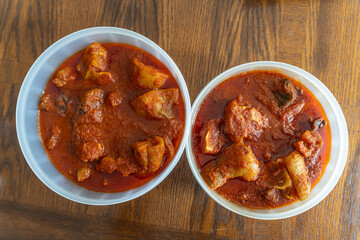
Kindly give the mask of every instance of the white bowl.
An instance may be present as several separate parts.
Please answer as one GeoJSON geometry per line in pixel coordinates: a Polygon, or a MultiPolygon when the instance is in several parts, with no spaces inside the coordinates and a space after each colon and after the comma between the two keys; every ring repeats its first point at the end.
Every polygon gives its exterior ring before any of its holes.
{"type": "Polygon", "coordinates": [[[96,27],[78,31],[67,36],[57,41],[42,53],[29,70],[25,78],[19,93],[16,110],[16,120],[17,134],[22,151],[30,167],[39,179],[52,190],[65,198],[81,203],[92,205],[107,205],[120,203],[134,199],[146,193],[161,183],[177,164],[182,154],[190,128],[190,123],[191,105],[188,90],[184,79],[180,71],[177,66],[167,53],[152,41],[141,35],[131,31],[119,28],[109,27],[96,27]],[[183,98],[185,106],[185,127],[182,140],[175,156],[166,168],[157,176],[147,183],[137,188],[123,192],[113,193],[104,193],[88,190],[75,184],[62,175],[55,167],[49,159],[43,147],[38,126],[38,112],[37,107],[45,87],[51,76],[58,66],[75,53],[85,48],[95,41],[102,42],[112,42],[129,44],[140,48],[151,54],[161,61],[170,71],[176,80],[180,88],[183,98]]]}
{"type": "Polygon", "coordinates": [[[313,207],[326,197],[336,185],[344,169],[347,160],[348,148],[348,132],[346,122],[342,111],[338,103],[332,94],[321,81],[307,72],[297,67],[285,63],[266,61],[249,63],[237,66],[222,73],[209,82],[196,99],[192,106],[191,127],[186,147],[186,153],[190,167],[196,179],[200,185],[210,197],[224,207],[238,214],[252,218],[270,220],[287,218],[301,213],[313,207]],[[312,190],[308,198],[304,201],[299,201],[284,207],[273,209],[251,209],[237,205],[229,201],[220,195],[215,191],[210,190],[200,174],[192,149],[192,129],[199,109],[204,99],[217,85],[235,75],[252,70],[278,70],[282,73],[294,79],[298,80],[312,92],[319,101],[326,113],[330,124],[331,134],[331,158],[321,179],[318,183],[312,190]]]}

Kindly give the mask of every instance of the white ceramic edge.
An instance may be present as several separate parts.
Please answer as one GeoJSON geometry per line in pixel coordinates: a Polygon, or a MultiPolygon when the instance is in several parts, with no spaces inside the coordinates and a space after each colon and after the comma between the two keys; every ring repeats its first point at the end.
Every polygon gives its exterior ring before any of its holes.
{"type": "MultiPolygon", "coordinates": [[[[196,179],[202,188],[211,198],[224,207],[238,214],[255,219],[270,220],[274,220],[288,218],[304,212],[315,206],[329,194],[338,182],[346,165],[349,145],[348,135],[348,131],[344,115],[336,99],[323,83],[311,74],[299,68],[289,64],[271,61],[259,61],[257,62],[252,62],[240,65],[226,71],[217,76],[204,87],[192,105],[191,127],[186,148],[186,154],[191,169],[196,179]],[[275,213],[270,209],[267,214],[261,213],[257,213],[258,209],[249,209],[235,204],[227,200],[214,191],[211,191],[200,175],[199,169],[195,160],[192,150],[191,138],[193,126],[195,120],[200,106],[205,98],[211,91],[215,87],[222,82],[231,77],[240,73],[264,68],[268,68],[282,72],[281,69],[285,69],[303,77],[314,83],[321,91],[326,98],[334,112],[339,113],[335,115],[337,119],[336,124],[340,131],[340,138],[339,157],[335,170],[332,174],[329,182],[327,183],[325,188],[321,189],[317,196],[304,204],[300,203],[301,206],[286,212],[279,213],[275,213]]],[[[263,212],[268,210],[260,210],[263,212]]]]}
{"type": "MultiPolygon", "coordinates": [[[[37,177],[48,187],[55,192],[65,198],[79,203],[91,205],[110,205],[125,202],[139,197],[150,191],[161,183],[170,173],[174,168],[180,159],[185,147],[187,137],[190,131],[190,122],[191,106],[189,92],[185,81],[178,67],[168,54],[156,44],[149,39],[135,32],[125,29],[113,27],[94,27],[77,31],[66,36],[57,41],[45,50],[36,60],[29,70],[23,82],[19,92],[16,110],[16,127],[18,140],[24,156],[28,164],[37,177]],[[31,154],[28,142],[22,137],[21,132],[26,133],[24,127],[24,110],[25,103],[22,100],[26,99],[27,92],[32,74],[38,71],[42,65],[55,50],[64,42],[71,41],[75,38],[80,39],[89,32],[102,34],[103,33],[112,33],[119,34],[119,33],[133,37],[149,45],[156,50],[169,61],[176,73],[175,79],[177,79],[183,98],[185,106],[185,124],[183,137],[176,154],[173,159],[161,173],[145,185],[151,183],[151,185],[134,195],[120,199],[105,201],[101,199],[89,201],[88,199],[77,196],[75,197],[68,193],[62,188],[56,185],[48,175],[42,174],[41,170],[31,154]]],[[[113,193],[105,193],[108,194],[115,194],[113,193]]],[[[85,191],[91,191],[89,190],[85,189],[85,191]]]]}

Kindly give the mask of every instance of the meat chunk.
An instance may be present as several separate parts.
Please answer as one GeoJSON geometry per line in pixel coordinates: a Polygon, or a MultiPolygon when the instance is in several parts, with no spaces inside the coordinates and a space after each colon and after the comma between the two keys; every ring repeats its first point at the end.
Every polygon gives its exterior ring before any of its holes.
{"type": "MultiPolygon", "coordinates": [[[[117,164],[117,170],[122,176],[126,177],[132,174],[138,173],[142,169],[139,169],[139,165],[137,163],[135,159],[121,158],[119,158],[116,160],[117,164]]],[[[143,171],[144,173],[144,170],[143,171]]]]}
{"type": "Polygon", "coordinates": [[[99,164],[96,165],[96,170],[102,172],[112,173],[113,172],[117,169],[118,165],[118,164],[115,159],[114,159],[111,157],[104,157],[99,164]]]}
{"type": "Polygon", "coordinates": [[[298,195],[295,189],[294,190],[294,186],[291,185],[291,186],[282,190],[281,191],[281,195],[285,198],[292,200],[293,199],[298,195]]]}
{"type": "Polygon", "coordinates": [[[296,90],[292,83],[289,79],[284,79],[280,81],[280,83],[278,89],[274,92],[275,98],[277,101],[279,107],[283,107],[288,105],[294,101],[297,95],[296,90]]]}
{"type": "Polygon", "coordinates": [[[78,149],[77,153],[81,161],[82,160],[84,162],[92,162],[98,159],[103,156],[104,150],[104,148],[102,144],[97,142],[86,142],[82,144],[81,148],[78,149]]]}
{"type": "Polygon", "coordinates": [[[49,94],[45,94],[40,98],[39,109],[45,111],[50,111],[54,109],[54,106],[51,100],[51,95],[49,94]]]}
{"type": "Polygon", "coordinates": [[[100,109],[96,109],[94,110],[86,113],[82,115],[78,118],[76,119],[76,123],[80,124],[97,123],[101,123],[103,119],[103,111],[100,109]]]}
{"type": "Polygon", "coordinates": [[[81,101],[80,112],[80,116],[75,120],[78,124],[93,123],[99,123],[102,121],[103,117],[103,113],[102,109],[103,105],[103,101],[104,91],[101,89],[96,88],[86,92],[84,96],[82,97],[81,101]]]}
{"type": "Polygon", "coordinates": [[[282,129],[285,134],[292,136],[295,134],[295,130],[294,121],[295,117],[301,112],[305,104],[305,101],[302,100],[302,101],[297,102],[285,108],[283,113],[281,117],[282,117],[282,129]]]}
{"type": "Polygon", "coordinates": [[[278,158],[278,159],[267,164],[267,167],[268,181],[272,188],[276,188],[278,189],[283,190],[291,186],[291,179],[286,167],[283,162],[284,161],[282,158],[278,158]]]}
{"type": "Polygon", "coordinates": [[[88,46],[82,58],[80,63],[77,66],[77,70],[82,73],[86,73],[88,69],[92,69],[99,72],[104,71],[107,65],[107,52],[105,48],[101,46],[100,42],[95,42],[88,46]]]}
{"type": "Polygon", "coordinates": [[[77,76],[76,73],[72,67],[68,66],[66,66],[57,72],[53,80],[53,82],[56,86],[60,88],[64,86],[64,85],[70,81],[74,81],[75,80],[77,76]]]}
{"type": "Polygon", "coordinates": [[[104,129],[99,126],[96,124],[75,124],[72,136],[74,144],[77,148],[82,146],[83,143],[88,142],[100,142],[100,141],[103,137],[105,133],[104,129]]]}
{"type": "Polygon", "coordinates": [[[67,95],[65,94],[61,94],[56,100],[56,111],[60,116],[65,117],[66,115],[66,111],[68,107],[69,99],[67,95]]]}
{"type": "Polygon", "coordinates": [[[162,87],[166,80],[169,76],[168,75],[153,67],[149,65],[146,65],[141,62],[136,58],[132,58],[131,62],[133,66],[133,70],[135,81],[136,84],[141,87],[147,89],[153,89],[162,87]]]}
{"type": "Polygon", "coordinates": [[[225,111],[225,131],[228,135],[231,140],[235,142],[242,141],[243,138],[256,139],[259,137],[262,132],[263,128],[267,127],[268,123],[267,117],[263,115],[257,110],[253,107],[244,104],[241,94],[236,99],[232,101],[226,106],[225,111]]]}
{"type": "Polygon", "coordinates": [[[243,142],[237,142],[226,148],[223,152],[218,159],[205,166],[201,173],[204,179],[212,190],[214,190],[220,187],[225,184],[227,180],[238,177],[246,181],[253,181],[257,179],[259,171],[259,163],[250,148],[246,146],[243,142]]]}
{"type": "Polygon", "coordinates": [[[277,115],[281,109],[278,105],[278,103],[275,98],[274,95],[273,91],[267,85],[263,84],[258,86],[257,92],[255,92],[256,99],[260,102],[268,109],[274,114],[277,115]]]}
{"type": "Polygon", "coordinates": [[[81,111],[86,112],[91,111],[95,109],[100,109],[102,106],[103,102],[104,90],[96,88],[86,92],[82,99],[81,111]]]}
{"type": "Polygon", "coordinates": [[[223,122],[224,121],[220,118],[216,119],[217,120],[212,119],[205,124],[200,133],[202,141],[202,149],[203,153],[207,154],[211,154],[215,155],[219,153],[224,145],[225,140],[221,132],[221,126],[223,122]]]}
{"type": "Polygon", "coordinates": [[[76,67],[77,71],[78,71],[83,75],[85,79],[90,79],[96,81],[100,85],[106,85],[115,81],[111,73],[103,71],[107,68],[107,52],[105,48],[101,46],[99,42],[95,42],[86,49],[81,61],[76,67]]]}
{"type": "Polygon", "coordinates": [[[82,168],[77,171],[77,176],[76,180],[79,182],[85,181],[86,180],[90,178],[91,173],[91,169],[87,166],[82,168]]]}
{"type": "Polygon", "coordinates": [[[125,97],[124,95],[117,91],[115,91],[110,93],[109,94],[107,98],[109,103],[112,107],[113,107],[117,106],[121,104],[125,97]]]}
{"type": "Polygon", "coordinates": [[[279,199],[279,193],[275,188],[271,188],[269,189],[264,192],[264,196],[267,201],[271,203],[274,203],[278,201],[279,199]]]}
{"type": "Polygon", "coordinates": [[[58,144],[60,140],[61,130],[58,126],[55,125],[53,129],[52,130],[52,134],[50,138],[48,139],[47,144],[47,148],[50,149],[54,149],[58,144]]]}
{"type": "Polygon", "coordinates": [[[141,142],[137,142],[132,145],[132,146],[134,150],[136,159],[137,159],[138,163],[146,173],[151,173],[155,172],[160,168],[165,151],[165,146],[163,138],[157,136],[153,138],[155,139],[149,139],[145,141],[141,142]]]}
{"type": "Polygon", "coordinates": [[[304,200],[309,196],[311,188],[311,183],[308,175],[303,156],[297,151],[296,150],[291,153],[288,156],[284,157],[284,162],[287,169],[291,178],[293,184],[298,194],[299,199],[303,201],[304,200]]]}
{"type": "Polygon", "coordinates": [[[135,160],[133,159],[118,158],[117,160],[111,157],[104,157],[99,164],[96,165],[97,172],[98,171],[103,172],[112,173],[116,170],[117,171],[123,176],[125,177],[131,174],[133,174],[139,172],[139,167],[135,160]]]}
{"type": "Polygon", "coordinates": [[[297,91],[294,86],[290,79],[279,79],[273,88],[269,88],[269,86],[265,85],[259,85],[258,90],[255,94],[256,98],[274,114],[277,115],[282,112],[283,109],[290,105],[296,100],[297,96],[297,91]]]}
{"type": "Polygon", "coordinates": [[[88,74],[85,77],[93,80],[100,85],[104,86],[109,84],[115,82],[115,81],[111,73],[109,72],[98,72],[91,70],[90,70],[88,74]]]}
{"type": "Polygon", "coordinates": [[[131,103],[136,112],[140,115],[146,116],[150,119],[169,119],[174,118],[173,107],[174,105],[178,104],[179,90],[175,88],[165,89],[153,90],[146,93],[134,99],[131,103]]]}
{"type": "Polygon", "coordinates": [[[306,130],[301,136],[299,141],[298,141],[293,144],[296,149],[305,157],[314,159],[317,155],[322,147],[323,143],[323,141],[319,133],[315,131],[312,131],[306,130]]]}

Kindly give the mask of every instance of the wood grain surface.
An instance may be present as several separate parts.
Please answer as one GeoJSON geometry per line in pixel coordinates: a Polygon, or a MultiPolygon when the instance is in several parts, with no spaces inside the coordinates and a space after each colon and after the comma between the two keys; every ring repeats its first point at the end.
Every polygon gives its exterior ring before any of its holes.
{"type": "Polygon", "coordinates": [[[0,204],[0,239],[233,239],[360,239],[360,38],[360,0],[289,0],[275,1],[247,0],[221,1],[207,0],[140,1],[52,0],[1,0],[0,5],[0,204]],[[261,221],[239,216],[223,208],[206,195],[194,179],[184,154],[172,173],[157,187],[145,195],[133,201],[112,206],[88,206],[75,203],[63,198],[50,190],[35,176],[24,159],[16,137],[15,112],[18,93],[26,73],[37,57],[54,42],[72,32],[92,26],[114,26],[133,30],[151,39],[166,51],[178,65],[188,85],[192,101],[206,84],[218,74],[236,65],[257,60],[272,60],[285,62],[302,68],[316,76],[330,89],[341,105],[347,120],[350,141],[348,162],[340,181],[329,195],[315,207],[299,216],[277,221],[261,221]]]}

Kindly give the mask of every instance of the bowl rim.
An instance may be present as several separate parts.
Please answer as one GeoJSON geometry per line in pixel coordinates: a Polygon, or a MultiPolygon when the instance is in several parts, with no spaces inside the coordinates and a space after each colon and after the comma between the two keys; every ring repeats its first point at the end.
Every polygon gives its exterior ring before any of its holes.
{"type": "MultiPolygon", "coordinates": [[[[321,81],[311,74],[304,70],[295,66],[285,63],[273,61],[255,61],[236,66],[221,73],[211,80],[202,90],[198,95],[192,106],[191,122],[191,126],[186,147],[186,154],[190,168],[195,178],[204,191],[214,200],[219,204],[229,210],[240,215],[256,219],[267,220],[275,220],[287,218],[295,216],[304,212],[315,206],[325,198],[333,189],[339,180],[346,165],[349,147],[348,131],[345,118],[340,106],[331,92],[321,81]],[[192,149],[192,138],[193,126],[199,110],[203,101],[216,86],[233,76],[254,70],[276,70],[282,73],[282,69],[294,73],[308,80],[319,87],[322,93],[330,104],[331,107],[336,114],[336,122],[340,130],[340,143],[339,152],[343,155],[338,155],[337,164],[335,169],[337,174],[332,173],[330,180],[320,192],[311,201],[296,208],[285,212],[279,213],[274,212],[274,210],[286,207],[271,209],[260,209],[268,213],[257,213],[257,209],[246,208],[231,202],[223,197],[215,191],[210,190],[200,174],[192,149]]],[[[334,136],[332,133],[331,137],[332,141],[334,136]]],[[[330,156],[329,165],[332,156],[330,156]]]]}
{"type": "MultiPolygon", "coordinates": [[[[191,103],[189,93],[186,82],[180,70],[171,57],[159,46],[151,40],[140,34],[130,30],[122,28],[102,26],[103,27],[96,27],[86,28],[69,34],[63,37],[52,44],[37,58],[28,71],[21,86],[17,100],[15,115],[17,136],[20,147],[24,157],[31,169],[40,180],[49,188],[56,193],[65,198],[80,203],[90,205],[112,205],[132,200],[141,196],[147,193],[160,184],[172,171],[180,160],[185,147],[187,137],[190,131],[191,103]],[[89,191],[97,196],[105,194],[114,194],[125,193],[144,186],[144,188],[134,194],[126,195],[120,199],[100,199],[90,200],[86,197],[76,196],[53,181],[40,167],[36,160],[30,148],[25,127],[25,104],[31,83],[36,82],[33,78],[49,58],[57,50],[67,43],[78,41],[85,38],[91,34],[111,34],[133,38],[135,42],[140,42],[159,53],[159,56],[164,57],[175,73],[174,77],[179,86],[183,98],[185,111],[184,128],[182,139],[175,155],[171,162],[155,177],[143,185],[126,191],[113,193],[97,192],[83,188],[76,184],[72,183],[85,191],[89,191]]],[[[71,181],[64,176],[57,170],[67,181],[71,181]]],[[[162,62],[158,57],[151,54],[162,62]]],[[[47,154],[48,160],[52,163],[47,154]]],[[[39,131],[35,133],[39,136],[39,131]]],[[[113,41],[103,41],[106,42],[115,42],[113,41]]],[[[37,115],[37,123],[38,121],[38,113],[37,115]]],[[[45,152],[45,149],[41,149],[45,152]]]]}

